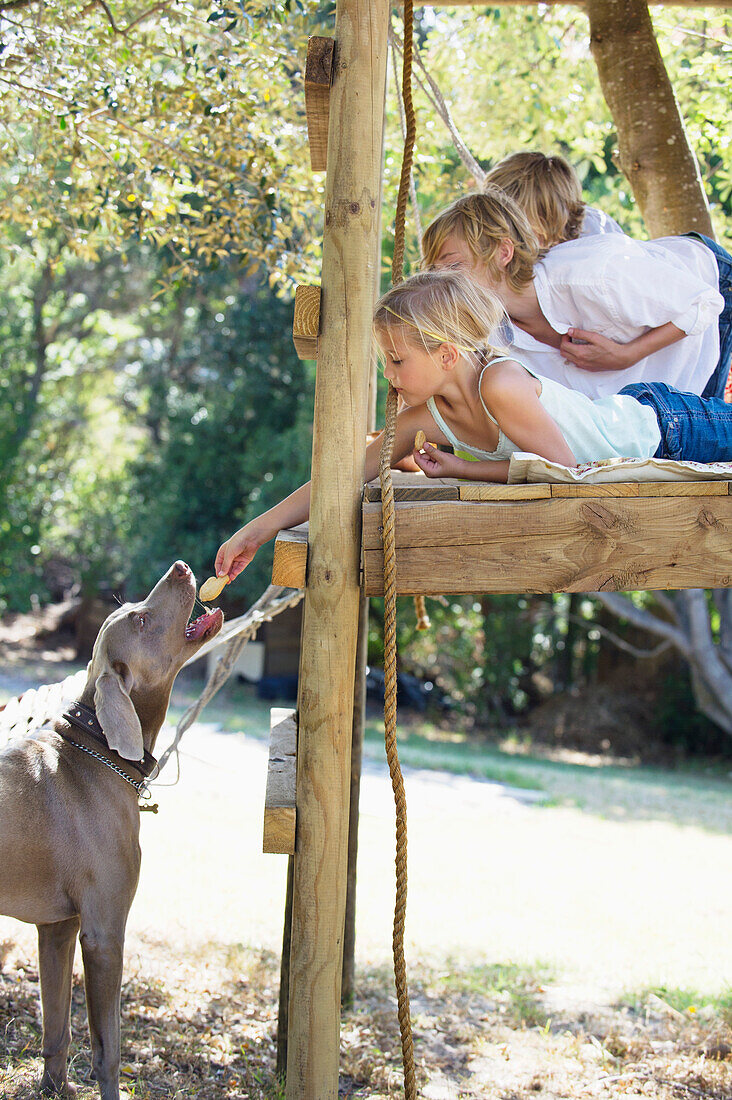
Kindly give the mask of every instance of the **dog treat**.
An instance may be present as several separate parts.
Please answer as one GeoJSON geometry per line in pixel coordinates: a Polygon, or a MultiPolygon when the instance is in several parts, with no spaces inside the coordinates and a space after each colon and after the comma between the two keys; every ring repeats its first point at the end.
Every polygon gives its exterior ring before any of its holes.
{"type": "Polygon", "coordinates": [[[426,436],[423,430],[418,430],[415,436],[414,445],[414,450],[420,451],[424,447],[426,440],[426,436]]]}
{"type": "Polygon", "coordinates": [[[229,582],[230,578],[226,575],[221,577],[215,576],[209,577],[201,586],[199,593],[199,598],[204,602],[216,599],[224,588],[229,582]]]}

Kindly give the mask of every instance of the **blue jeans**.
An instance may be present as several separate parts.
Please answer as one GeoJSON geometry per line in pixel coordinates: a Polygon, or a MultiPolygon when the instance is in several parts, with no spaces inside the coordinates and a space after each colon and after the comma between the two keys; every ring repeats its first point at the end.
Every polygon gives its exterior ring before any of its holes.
{"type": "Polygon", "coordinates": [[[719,291],[724,299],[724,308],[718,319],[720,342],[720,354],[718,362],[703,391],[702,396],[723,398],[732,358],[732,256],[715,241],[699,233],[693,232],[684,235],[698,239],[714,253],[719,272],[719,291]]]}
{"type": "Polygon", "coordinates": [[[732,460],[732,405],[718,398],[706,398],[680,391],[660,382],[642,382],[628,385],[619,391],[653,408],[658,420],[661,442],[653,457],[707,463],[732,460]]]}

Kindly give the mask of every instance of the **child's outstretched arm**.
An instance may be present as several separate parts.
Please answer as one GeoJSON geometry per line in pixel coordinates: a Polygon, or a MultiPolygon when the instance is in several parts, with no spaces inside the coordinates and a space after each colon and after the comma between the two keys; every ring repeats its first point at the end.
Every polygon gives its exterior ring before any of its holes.
{"type": "MultiPolygon", "coordinates": [[[[215,561],[215,572],[217,576],[228,575],[232,581],[251,562],[259,548],[283,530],[304,522],[309,518],[311,482],[307,482],[269,510],[247,523],[219,547],[215,561]]],[[[431,437],[444,441],[440,433],[436,433],[433,421],[425,407],[407,408],[398,415],[392,462],[393,466],[407,455],[412,453],[415,433],[419,429],[428,430],[431,437]]],[[[381,435],[366,448],[365,480],[370,481],[378,475],[381,444],[381,435]]]]}

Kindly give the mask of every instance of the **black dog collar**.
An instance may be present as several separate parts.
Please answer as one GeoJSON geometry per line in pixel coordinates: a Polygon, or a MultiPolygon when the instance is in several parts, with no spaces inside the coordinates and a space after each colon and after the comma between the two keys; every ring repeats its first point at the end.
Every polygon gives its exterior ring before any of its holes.
{"type": "Polygon", "coordinates": [[[105,735],[94,710],[81,703],[73,701],[61,717],[88,735],[102,747],[110,757],[111,761],[124,769],[131,769],[147,779],[157,767],[157,760],[145,749],[143,761],[132,761],[123,757],[109,746],[105,735]]]}

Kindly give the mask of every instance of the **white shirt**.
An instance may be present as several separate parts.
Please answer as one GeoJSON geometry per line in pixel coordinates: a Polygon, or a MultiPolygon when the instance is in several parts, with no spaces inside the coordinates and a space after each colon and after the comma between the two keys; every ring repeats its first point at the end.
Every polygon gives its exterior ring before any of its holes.
{"type": "Polygon", "coordinates": [[[597,208],[586,206],[583,220],[580,231],[580,237],[602,234],[614,233],[623,234],[623,231],[619,224],[609,215],[597,208]]]}
{"type": "Polygon", "coordinates": [[[563,335],[571,326],[596,332],[623,344],[648,331],[671,321],[688,336],[642,359],[626,370],[590,372],[566,363],[559,350],[542,343],[512,324],[510,349],[529,369],[593,398],[615,393],[633,381],[663,381],[681,390],[700,394],[717,365],[719,354],[718,316],[725,305],[718,289],[718,267],[713,253],[703,243],[688,237],[668,237],[650,241],[636,241],[624,235],[612,233],[581,238],[554,246],[534,268],[534,285],[541,310],[553,329],[563,335]]]}

